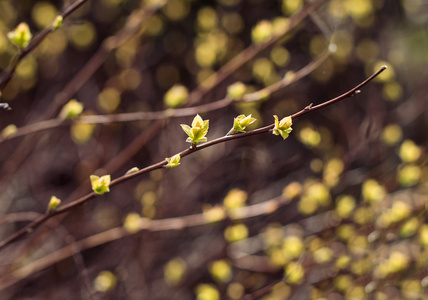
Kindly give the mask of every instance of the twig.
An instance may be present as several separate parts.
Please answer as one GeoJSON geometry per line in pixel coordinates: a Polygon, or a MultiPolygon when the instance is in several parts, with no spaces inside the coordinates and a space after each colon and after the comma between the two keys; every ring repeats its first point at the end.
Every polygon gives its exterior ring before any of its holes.
{"type": "MultiPolygon", "coordinates": [[[[54,31],[54,27],[50,26],[41,31],[24,49],[23,48],[17,57],[12,61],[7,70],[2,73],[0,80],[0,92],[3,91],[11,79],[15,71],[17,66],[20,62],[24,58],[34,50],[50,33],[54,31]]],[[[74,3],[69,7],[62,13],[60,15],[64,19],[66,18],[89,0],[79,0],[74,3]]]]}
{"type": "Polygon", "coordinates": [[[291,16],[288,20],[289,22],[287,28],[279,34],[275,35],[268,41],[262,44],[253,44],[241,52],[235,57],[227,63],[217,72],[206,79],[203,84],[189,95],[189,103],[192,104],[201,100],[206,94],[210,90],[215,86],[217,86],[221,83],[237,70],[250,60],[254,58],[257,54],[278,42],[284,36],[289,33],[297,26],[308,16],[324,2],[327,2],[324,0],[316,0],[307,4],[298,12],[291,16]],[[209,89],[204,88],[208,85],[209,89]]]}
{"type": "MultiPolygon", "coordinates": [[[[227,97],[213,102],[197,106],[182,108],[165,110],[156,112],[139,112],[105,115],[88,115],[79,117],[74,121],[79,122],[95,124],[106,124],[120,122],[126,122],[146,120],[154,120],[190,116],[218,110],[228,106],[233,103],[250,102],[255,102],[260,100],[260,94],[273,94],[296,82],[309,74],[321,65],[330,54],[327,50],[315,59],[299,70],[290,78],[285,78],[261,90],[244,95],[241,100],[233,100],[227,97]]],[[[13,135],[6,138],[11,139],[58,127],[63,125],[67,125],[72,123],[61,119],[52,119],[43,121],[20,127],[13,135]]],[[[0,143],[6,140],[5,138],[0,137],[0,143]]]]}
{"type": "MultiPolygon", "coordinates": [[[[1,290],[36,272],[44,269],[64,259],[79,253],[85,250],[135,234],[127,231],[121,226],[91,236],[79,241],[75,242],[71,245],[68,245],[18,269],[12,271],[7,275],[0,279],[0,290],[1,290]]],[[[192,227],[206,225],[212,223],[203,213],[199,214],[156,220],[142,219],[140,231],[145,230],[155,232],[174,230],[179,230],[192,227]]],[[[275,198],[256,204],[234,209],[228,216],[218,221],[233,220],[241,220],[272,213],[281,207],[291,202],[291,200],[280,196],[275,198]]]]}
{"type": "MultiPolygon", "coordinates": [[[[64,205],[58,209],[48,214],[42,216],[7,238],[0,242],[0,249],[1,249],[30,232],[50,218],[56,215],[62,214],[92,199],[97,195],[93,192],[92,192],[74,201],[64,205]]],[[[310,112],[312,112],[350,97],[360,92],[360,89],[376,77],[387,68],[384,66],[364,81],[344,94],[315,106],[305,108],[291,116],[292,120],[298,118],[310,112]]],[[[232,140],[246,137],[268,132],[275,127],[273,124],[255,130],[235,135],[221,137],[196,147],[187,149],[179,153],[181,158],[203,149],[214,145],[232,140]]],[[[116,179],[111,182],[110,187],[112,187],[122,182],[128,181],[130,179],[152,171],[163,168],[168,161],[164,160],[159,162],[131,174],[125,175],[116,179]]]]}
{"type": "Polygon", "coordinates": [[[78,119],[78,121],[86,123],[100,123],[104,124],[118,122],[124,122],[146,120],[160,119],[189,116],[217,110],[226,107],[232,103],[249,102],[253,102],[260,101],[260,95],[271,95],[296,82],[309,74],[321,65],[329,55],[328,51],[325,52],[295,73],[293,77],[289,79],[285,77],[281,80],[263,89],[245,95],[239,100],[233,100],[227,97],[210,103],[187,108],[175,109],[169,109],[157,112],[143,112],[127,113],[111,115],[93,115],[83,116],[78,119]]]}
{"type": "MultiPolygon", "coordinates": [[[[168,109],[156,112],[138,112],[107,115],[95,115],[81,116],[76,120],[84,123],[101,124],[147,120],[167,119],[168,118],[189,116],[217,110],[226,107],[232,103],[259,101],[261,94],[265,94],[270,95],[288,86],[306,76],[321,65],[330,54],[328,49],[318,57],[295,73],[291,79],[285,78],[263,89],[243,96],[241,100],[233,100],[227,97],[217,101],[197,106],[174,109],[168,109]]],[[[88,63],[78,74],[79,81],[72,80],[60,95],[55,99],[55,103],[62,104],[82,85],[76,82],[85,82],[95,71],[105,59],[106,55],[104,47],[101,47],[88,63]],[[85,74],[86,79],[82,80],[80,74],[85,74]]],[[[28,125],[21,127],[11,136],[7,139],[11,139],[64,125],[68,123],[57,119],[51,119],[28,125]]],[[[243,56],[239,55],[233,59],[236,62],[228,64],[220,70],[223,79],[216,82],[211,89],[220,83],[256,54],[243,56]]],[[[197,89],[188,96],[192,103],[199,101],[200,97],[208,91],[206,89],[202,95],[200,89],[197,89]]],[[[296,17],[299,20],[307,15],[308,11],[313,10],[312,6],[305,10],[305,15],[296,17]]],[[[6,140],[0,136],[0,143],[6,140]]],[[[263,47],[259,51],[267,47],[271,42],[263,47]]],[[[295,20],[292,24],[298,24],[295,20]]],[[[290,26],[287,32],[293,28],[290,26]]]]}
{"type": "MultiPolygon", "coordinates": [[[[93,74],[102,64],[108,56],[111,51],[126,42],[130,37],[134,36],[145,22],[153,13],[159,9],[163,2],[159,1],[158,5],[145,7],[143,3],[141,8],[133,12],[128,18],[125,26],[116,34],[104,40],[101,47],[98,50],[79,72],[65,87],[61,92],[57,94],[51,104],[39,118],[43,122],[37,129],[41,129],[61,123],[59,120],[47,120],[54,116],[60,106],[65,104],[72,96],[93,74]]],[[[15,152],[2,167],[3,174],[0,180],[0,190],[5,185],[3,181],[8,180],[13,172],[26,159],[33,149],[31,145],[35,143],[37,139],[28,137],[22,141],[15,152]]],[[[26,130],[31,131],[32,129],[27,127],[26,130]]]]}

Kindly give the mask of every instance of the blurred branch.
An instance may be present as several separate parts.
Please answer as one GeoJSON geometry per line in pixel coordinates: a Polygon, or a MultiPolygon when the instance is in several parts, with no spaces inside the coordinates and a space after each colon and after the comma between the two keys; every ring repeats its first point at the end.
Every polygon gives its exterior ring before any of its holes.
{"type": "MultiPolygon", "coordinates": [[[[253,102],[260,101],[260,95],[271,95],[298,81],[312,72],[324,62],[331,53],[326,49],[322,54],[305,66],[296,72],[290,77],[286,76],[281,80],[261,90],[244,95],[241,100],[234,100],[227,97],[217,101],[197,106],[175,109],[168,109],[156,112],[138,112],[107,115],[88,115],[79,117],[72,121],[79,122],[97,124],[106,124],[120,122],[128,122],[135,121],[163,119],[196,115],[217,110],[228,106],[233,103],[248,102],[253,102]]],[[[58,127],[62,125],[67,125],[72,123],[68,120],[56,119],[52,119],[20,127],[12,136],[5,138],[0,137],[0,144],[6,140],[15,138],[58,127]]]]}
{"type": "Polygon", "coordinates": [[[52,226],[52,230],[56,231],[58,237],[62,239],[69,247],[73,248],[73,255],[69,256],[73,258],[76,269],[81,278],[82,284],[86,289],[88,293],[88,298],[93,300],[100,299],[96,293],[94,289],[91,281],[88,275],[87,268],[86,268],[84,259],[82,255],[81,251],[76,244],[75,238],[62,226],[57,222],[56,222],[55,226],[52,226]]]}
{"type": "MultiPolygon", "coordinates": [[[[61,92],[56,95],[50,106],[40,117],[41,120],[46,120],[38,123],[38,125],[33,129],[26,126],[23,133],[42,130],[57,126],[63,122],[57,119],[47,120],[54,116],[57,112],[59,107],[65,104],[80,87],[83,86],[108,57],[111,51],[120,46],[130,38],[134,36],[151,15],[159,9],[163,2],[160,1],[156,6],[150,5],[147,7],[143,6],[139,9],[133,11],[127,19],[126,23],[122,29],[114,35],[105,39],[99,49],[83,67],[72,79],[61,92]]],[[[10,176],[28,156],[33,150],[32,146],[36,141],[35,137],[30,139],[26,139],[19,145],[14,153],[3,166],[1,174],[3,174],[0,181],[0,190],[4,184],[3,180],[8,180],[10,176]]],[[[1,143],[2,138],[0,138],[1,143]]]]}
{"type": "MultiPolygon", "coordinates": [[[[118,122],[126,122],[144,120],[164,119],[174,117],[190,116],[195,114],[217,110],[226,107],[232,103],[258,101],[260,98],[260,93],[270,95],[284,88],[306,76],[322,64],[329,55],[328,49],[317,58],[304,67],[297,71],[292,78],[284,78],[278,82],[259,91],[244,95],[242,99],[238,101],[234,101],[226,97],[226,98],[210,103],[197,106],[177,109],[167,109],[163,111],[155,112],[138,112],[108,115],[103,116],[99,115],[83,116],[76,120],[86,123],[99,123],[104,124],[118,122]]],[[[187,106],[196,103],[209,91],[222,82],[238,69],[255,56],[256,54],[272,45],[289,32],[318,7],[323,1],[319,0],[307,5],[298,13],[289,18],[290,22],[285,31],[280,34],[276,35],[266,43],[259,45],[252,45],[235,57],[211,77],[205,80],[208,82],[215,80],[208,89],[203,89],[205,82],[198,88],[191,92],[187,106]]],[[[64,104],[93,74],[107,58],[111,50],[118,47],[124,41],[129,37],[125,38],[123,32],[119,33],[105,40],[102,46],[81,70],[55,99],[56,104],[49,112],[45,114],[45,119],[52,116],[59,106],[64,104]]],[[[9,139],[57,127],[65,123],[58,120],[52,119],[24,126],[18,129],[16,133],[8,138],[9,139]]],[[[129,25],[137,23],[130,17],[128,21],[129,25]]],[[[0,143],[4,141],[0,136],[0,143]]]]}
{"type": "Polygon", "coordinates": [[[316,9],[323,3],[328,2],[325,0],[316,0],[306,4],[303,8],[288,19],[288,25],[283,32],[275,35],[267,42],[260,44],[253,44],[241,52],[226,64],[217,72],[206,79],[200,87],[194,90],[189,96],[189,105],[199,101],[206,95],[209,90],[223,82],[227,78],[246,63],[255,57],[257,54],[271,46],[277,42],[287,34],[289,33],[316,9]]]}
{"type": "MultiPolygon", "coordinates": [[[[84,239],[66,246],[35,261],[26,265],[19,269],[13,271],[0,279],[0,290],[5,288],[19,281],[64,259],[79,253],[85,250],[135,234],[136,232],[131,233],[127,231],[121,226],[96,234],[84,239]]],[[[141,218],[141,225],[139,232],[143,230],[155,232],[174,230],[181,230],[186,228],[205,225],[214,223],[204,213],[192,215],[158,220],[150,220],[145,218],[141,218]]],[[[260,203],[235,209],[229,212],[229,214],[226,218],[226,211],[224,211],[225,217],[218,221],[233,220],[241,220],[273,213],[279,208],[289,203],[291,199],[284,198],[283,195],[260,203]]]]}
{"type": "MultiPolygon", "coordinates": [[[[41,43],[49,34],[56,29],[51,25],[38,34],[26,47],[22,49],[18,55],[11,63],[7,69],[1,74],[0,79],[0,93],[3,91],[11,79],[16,69],[17,65],[41,43]]],[[[74,12],[89,0],[80,0],[75,2],[71,5],[62,13],[60,15],[64,19],[74,12]]]]}
{"type": "MultiPolygon", "coordinates": [[[[62,226],[55,220],[49,220],[46,225],[52,230],[57,232],[57,236],[65,242],[68,246],[73,249],[73,253],[68,257],[73,257],[75,264],[76,268],[80,274],[84,287],[87,289],[90,299],[98,299],[95,294],[91,285],[90,280],[85,267],[84,260],[81,254],[81,250],[76,246],[76,242],[73,236],[62,226]]],[[[25,212],[21,213],[14,213],[3,216],[0,219],[0,224],[12,223],[33,220],[40,216],[41,214],[33,212],[25,212]]],[[[9,264],[14,264],[10,260],[9,264]]]]}
{"type": "Polygon", "coordinates": [[[309,74],[322,64],[330,54],[327,49],[325,52],[298,71],[292,76],[290,78],[286,76],[281,80],[265,88],[245,95],[239,100],[234,100],[227,97],[210,103],[187,108],[175,109],[169,109],[157,112],[145,112],[127,113],[112,115],[93,115],[83,116],[78,119],[78,121],[86,123],[100,123],[104,124],[118,122],[123,122],[145,120],[162,119],[166,118],[191,116],[224,108],[233,103],[248,102],[253,102],[260,101],[260,95],[271,95],[296,82],[309,74]]]}
{"type": "MultiPolygon", "coordinates": [[[[30,232],[50,218],[56,215],[62,214],[95,198],[96,194],[92,192],[74,201],[64,205],[58,209],[48,214],[41,216],[23,228],[2,241],[0,244],[0,250],[9,244],[30,232]]],[[[350,97],[361,92],[359,90],[386,69],[386,66],[384,66],[364,81],[344,94],[315,106],[310,105],[295,114],[291,115],[292,120],[298,118],[310,112],[312,112],[350,97]]],[[[232,140],[268,132],[276,126],[272,124],[252,131],[239,134],[221,137],[201,145],[187,149],[178,153],[182,158],[203,149],[214,145],[232,140]]],[[[138,171],[134,173],[125,175],[114,180],[110,184],[110,188],[122,182],[127,181],[132,178],[139,176],[157,169],[163,168],[167,163],[166,159],[138,171]]]]}
{"type": "Polygon", "coordinates": [[[47,119],[52,117],[57,112],[58,108],[66,103],[92,76],[101,66],[109,56],[111,52],[122,45],[137,33],[145,23],[157,10],[161,8],[164,2],[158,0],[159,4],[155,5],[142,6],[131,13],[127,19],[125,24],[116,34],[105,39],[100,47],[97,51],[80,70],[66,86],[61,92],[57,94],[54,100],[54,104],[47,110],[42,119],[47,119]]]}

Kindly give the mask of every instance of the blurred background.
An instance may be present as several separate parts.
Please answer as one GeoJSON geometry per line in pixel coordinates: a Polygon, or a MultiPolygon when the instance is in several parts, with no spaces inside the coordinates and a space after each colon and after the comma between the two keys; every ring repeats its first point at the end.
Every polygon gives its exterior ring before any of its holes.
{"type": "Polygon", "coordinates": [[[273,124],[273,114],[283,118],[312,104],[319,104],[348,91],[384,65],[389,68],[352,98],[296,119],[288,140],[269,134],[252,136],[209,147],[183,158],[179,167],[167,170],[157,170],[112,187],[111,191],[52,219],[20,239],[0,249],[0,299],[425,299],[428,285],[427,153],[428,3],[415,0],[329,0],[308,1],[274,0],[64,1],[0,1],[0,59],[1,81],[21,50],[7,38],[21,22],[27,23],[34,37],[52,24],[56,16],[78,1],[84,4],[65,18],[62,27],[53,31],[18,64],[11,79],[2,91],[0,102],[9,104],[12,110],[0,110],[0,233],[1,241],[46,212],[50,197],[55,196],[67,204],[90,192],[89,176],[110,174],[115,179],[134,167],[143,168],[190,147],[179,124],[190,124],[197,113],[210,122],[208,141],[225,135],[233,125],[233,117],[250,114],[257,119],[247,130],[273,124]],[[279,82],[291,82],[278,91],[253,97],[255,101],[232,101],[216,106],[235,82],[241,82],[242,93],[252,95],[279,82]],[[82,117],[62,121],[59,113],[71,98],[83,104],[82,117]],[[110,116],[138,112],[131,121],[121,121],[110,116]],[[93,124],[85,116],[109,115],[93,124]],[[313,71],[299,80],[298,73],[313,67],[313,71]]]}

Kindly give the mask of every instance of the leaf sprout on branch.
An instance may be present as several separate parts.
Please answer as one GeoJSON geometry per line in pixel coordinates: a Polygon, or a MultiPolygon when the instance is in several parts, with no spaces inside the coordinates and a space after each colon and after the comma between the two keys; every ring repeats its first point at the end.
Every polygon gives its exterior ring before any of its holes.
{"type": "Polygon", "coordinates": [[[8,245],[29,233],[42,224],[54,216],[65,213],[103,193],[108,192],[109,188],[133,178],[164,167],[173,161],[177,162],[178,157],[181,158],[208,147],[235,139],[247,137],[272,131],[272,133],[277,132],[284,138],[283,134],[287,132],[292,124],[291,120],[298,118],[306,114],[325,107],[360,93],[361,88],[367,84],[388,68],[384,65],[381,68],[365,80],[353,88],[338,97],[329,100],[315,106],[309,105],[292,115],[285,118],[280,121],[275,119],[276,123],[254,130],[238,134],[224,136],[198,146],[196,144],[207,140],[205,136],[208,130],[209,124],[209,120],[203,120],[198,114],[194,119],[191,127],[187,125],[181,125],[183,129],[189,137],[187,141],[193,143],[191,147],[176,154],[168,160],[166,159],[134,172],[120,177],[110,181],[110,175],[99,177],[92,174],[91,181],[94,192],[88,194],[48,213],[39,217],[29,224],[0,242],[0,250],[8,245]],[[280,131],[284,131],[282,135],[280,131]]]}

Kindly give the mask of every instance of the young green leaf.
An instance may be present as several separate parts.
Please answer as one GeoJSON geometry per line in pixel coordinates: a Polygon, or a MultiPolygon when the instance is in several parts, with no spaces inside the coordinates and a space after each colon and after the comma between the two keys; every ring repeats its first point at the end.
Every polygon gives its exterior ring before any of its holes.
{"type": "Polygon", "coordinates": [[[253,116],[251,114],[247,116],[243,115],[240,115],[235,118],[234,119],[234,123],[233,128],[229,131],[227,135],[228,135],[245,132],[245,128],[256,121],[256,119],[251,117],[253,116]]]}
{"type": "Polygon", "coordinates": [[[110,175],[106,175],[101,177],[94,175],[90,175],[90,179],[92,188],[95,193],[99,195],[106,193],[104,192],[110,192],[109,187],[111,180],[111,179],[110,175]]]}
{"type": "Polygon", "coordinates": [[[164,167],[169,168],[173,168],[179,165],[180,165],[180,158],[181,160],[180,154],[177,154],[175,155],[170,158],[166,158],[167,163],[168,162],[166,166],[164,167]]]}
{"type": "Polygon", "coordinates": [[[192,144],[192,146],[196,146],[198,143],[207,141],[206,135],[208,131],[209,125],[209,120],[204,120],[198,115],[196,115],[192,122],[192,127],[189,126],[184,124],[180,124],[183,130],[188,136],[188,137],[185,142],[188,142],[192,144]]]}
{"type": "Polygon", "coordinates": [[[63,24],[63,17],[61,15],[57,15],[52,24],[53,29],[56,30],[61,28],[63,24]]]}
{"type": "Polygon", "coordinates": [[[59,116],[60,119],[71,119],[75,118],[80,115],[83,110],[83,104],[74,99],[71,100],[65,104],[60,113],[59,116]]]}
{"type": "Polygon", "coordinates": [[[47,210],[48,212],[52,212],[54,210],[61,204],[61,200],[54,196],[52,196],[49,202],[47,210]]]}
{"type": "Polygon", "coordinates": [[[290,116],[283,118],[280,122],[277,115],[274,115],[275,123],[275,125],[272,131],[273,134],[276,135],[280,135],[282,136],[284,140],[289,136],[289,134],[292,130],[291,125],[292,127],[292,120],[290,116]]]}
{"type": "Polygon", "coordinates": [[[12,31],[7,34],[7,36],[11,41],[22,49],[24,48],[30,43],[32,36],[31,32],[27,23],[23,22],[22,22],[12,31]]]}
{"type": "Polygon", "coordinates": [[[135,173],[139,171],[139,168],[135,167],[134,167],[130,169],[125,173],[125,175],[129,175],[135,173]]]}

